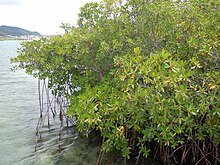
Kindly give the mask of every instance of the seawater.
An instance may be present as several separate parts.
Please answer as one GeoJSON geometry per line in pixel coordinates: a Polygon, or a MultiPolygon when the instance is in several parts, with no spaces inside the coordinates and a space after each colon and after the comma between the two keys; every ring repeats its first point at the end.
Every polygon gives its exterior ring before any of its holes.
{"type": "Polygon", "coordinates": [[[22,71],[18,71],[15,73],[11,72],[10,58],[17,56],[17,48],[19,48],[21,41],[0,41],[0,164],[10,165],[11,164],[21,164],[22,160],[26,157],[30,157],[30,155],[33,150],[32,146],[34,145],[34,137],[35,127],[38,116],[37,108],[38,110],[36,80],[26,74],[22,71]]]}

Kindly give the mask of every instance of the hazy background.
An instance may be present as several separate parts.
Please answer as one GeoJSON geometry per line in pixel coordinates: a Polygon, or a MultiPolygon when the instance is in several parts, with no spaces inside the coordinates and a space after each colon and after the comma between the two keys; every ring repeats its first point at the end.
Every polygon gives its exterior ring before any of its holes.
{"type": "Polygon", "coordinates": [[[69,23],[76,26],[78,14],[81,8],[85,3],[92,2],[99,2],[102,0],[0,0],[0,25],[16,26],[22,28],[32,31],[36,31],[44,35],[48,35],[57,34],[63,33],[63,31],[60,27],[61,23],[69,23]]]}

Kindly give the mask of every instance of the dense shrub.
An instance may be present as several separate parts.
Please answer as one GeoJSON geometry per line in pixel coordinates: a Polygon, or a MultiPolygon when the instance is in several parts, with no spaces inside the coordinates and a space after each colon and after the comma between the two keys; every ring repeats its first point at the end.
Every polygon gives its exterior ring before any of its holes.
{"type": "Polygon", "coordinates": [[[115,150],[120,150],[123,157],[130,158],[130,156],[145,157],[152,153],[161,157],[165,163],[169,163],[170,158],[181,163],[204,164],[210,164],[219,163],[220,127],[220,51],[220,19],[220,2],[215,0],[164,1],[160,0],[129,0],[125,2],[118,0],[106,0],[100,3],[90,3],[81,8],[77,27],[66,27],[66,34],[58,37],[23,43],[19,56],[11,61],[20,62],[19,67],[26,69],[27,73],[42,79],[47,78],[54,94],[64,95],[72,100],[68,112],[68,117],[77,117],[77,126],[80,131],[98,130],[103,138],[102,151],[107,152],[115,150]],[[80,85],[81,90],[77,92],[73,90],[80,85]]]}

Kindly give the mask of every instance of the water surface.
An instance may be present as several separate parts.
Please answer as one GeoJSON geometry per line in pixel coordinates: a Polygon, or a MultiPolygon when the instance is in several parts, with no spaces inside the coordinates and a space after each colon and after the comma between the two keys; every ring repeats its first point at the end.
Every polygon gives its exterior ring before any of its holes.
{"type": "Polygon", "coordinates": [[[0,41],[0,160],[1,164],[7,165],[12,164],[25,164],[21,162],[27,157],[30,157],[33,151],[33,147],[35,143],[35,136],[34,136],[36,124],[39,115],[38,114],[37,89],[36,80],[22,71],[11,72],[10,58],[17,56],[17,49],[19,46],[21,41],[0,41]]]}

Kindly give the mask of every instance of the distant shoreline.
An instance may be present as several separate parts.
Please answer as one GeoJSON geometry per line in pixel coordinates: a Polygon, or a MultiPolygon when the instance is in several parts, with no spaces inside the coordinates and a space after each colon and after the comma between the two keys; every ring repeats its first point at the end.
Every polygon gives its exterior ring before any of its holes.
{"type": "Polygon", "coordinates": [[[8,37],[6,36],[0,36],[0,41],[13,40],[23,40],[21,41],[30,40],[37,40],[41,38],[43,36],[19,36],[21,37],[13,36],[8,37]]]}
{"type": "Polygon", "coordinates": [[[0,37],[0,41],[15,40],[23,40],[25,39],[14,38],[2,37],[0,37]]]}

